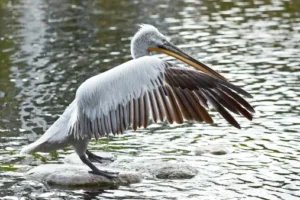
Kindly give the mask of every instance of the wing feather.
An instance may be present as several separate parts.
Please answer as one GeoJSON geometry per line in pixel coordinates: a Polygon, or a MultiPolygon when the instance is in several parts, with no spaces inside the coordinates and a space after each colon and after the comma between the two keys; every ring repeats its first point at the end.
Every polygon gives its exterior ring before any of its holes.
{"type": "Polygon", "coordinates": [[[158,92],[158,87],[156,90],[155,88],[153,92],[154,94],[154,99],[156,103],[158,112],[158,115],[161,122],[164,121],[164,117],[165,115],[164,110],[161,99],[160,94],[158,92]]]}
{"type": "Polygon", "coordinates": [[[156,104],[155,98],[152,91],[150,91],[149,93],[148,91],[150,104],[152,114],[152,118],[155,123],[157,123],[158,117],[157,105],[156,104]]]}
{"type": "Polygon", "coordinates": [[[186,96],[189,101],[189,102],[193,109],[194,116],[196,121],[202,122],[204,120],[201,114],[201,110],[202,111],[199,104],[195,99],[193,95],[192,91],[184,90],[186,96]]]}
{"type": "Polygon", "coordinates": [[[172,90],[170,87],[171,86],[166,85],[166,87],[164,88],[166,88],[169,101],[172,108],[173,113],[175,122],[179,124],[183,123],[183,118],[179,107],[177,103],[176,99],[172,90]]]}
{"type": "Polygon", "coordinates": [[[102,118],[99,118],[101,124],[101,128],[103,132],[103,134],[100,133],[100,136],[104,136],[104,135],[108,134],[108,133],[105,128],[105,120],[102,116],[102,118]]]}
{"type": "Polygon", "coordinates": [[[226,120],[235,127],[240,128],[239,124],[229,112],[241,115],[252,121],[253,107],[242,97],[238,94],[251,98],[251,95],[239,87],[228,82],[211,76],[202,72],[186,68],[178,67],[154,57],[146,56],[128,62],[104,73],[91,78],[81,85],[76,93],[77,109],[77,118],[71,127],[69,132],[78,138],[87,136],[97,138],[111,133],[120,134],[132,126],[133,131],[141,127],[147,128],[150,116],[150,112],[153,122],[162,121],[166,118],[169,123],[175,122],[180,124],[184,122],[184,119],[210,123],[214,122],[207,111],[211,105],[226,120]]]}
{"type": "Polygon", "coordinates": [[[173,121],[174,116],[173,118],[173,114],[169,101],[167,99],[166,93],[163,86],[161,86],[159,87],[159,91],[160,97],[161,97],[165,112],[167,119],[170,124],[173,124],[174,120],[173,121]]]}
{"type": "Polygon", "coordinates": [[[99,138],[99,134],[97,133],[101,133],[101,132],[98,127],[99,127],[98,124],[98,120],[96,120],[91,124],[93,124],[93,128],[92,132],[94,135],[94,137],[97,141],[99,138]]]}
{"type": "Polygon", "coordinates": [[[145,113],[144,106],[143,96],[141,96],[138,100],[139,112],[138,110],[139,114],[139,120],[138,127],[141,128],[144,123],[144,117],[145,113]]]}
{"type": "Polygon", "coordinates": [[[236,101],[249,110],[249,111],[254,113],[255,111],[253,107],[244,99],[239,95],[228,88],[222,85],[220,87],[223,91],[236,100],[236,101]]]}
{"type": "Polygon", "coordinates": [[[111,122],[112,133],[115,134],[117,133],[117,123],[115,110],[111,110],[110,112],[110,116],[111,122]]]}
{"type": "Polygon", "coordinates": [[[196,95],[195,91],[193,92],[191,92],[191,94],[196,102],[197,102],[196,109],[197,107],[197,110],[201,116],[202,119],[206,122],[212,124],[213,122],[212,118],[211,118],[206,109],[202,106],[200,101],[199,100],[198,96],[196,95]]]}
{"type": "Polygon", "coordinates": [[[129,110],[130,110],[129,108],[130,102],[129,102],[125,105],[127,106],[123,106],[124,121],[125,130],[129,127],[130,123],[130,118],[131,118],[129,110]]]}
{"type": "Polygon", "coordinates": [[[188,120],[193,120],[192,116],[189,112],[187,107],[186,106],[187,103],[183,93],[182,94],[182,89],[178,88],[174,88],[173,90],[177,101],[180,108],[180,110],[184,118],[188,120]]]}
{"type": "Polygon", "coordinates": [[[111,133],[112,131],[111,127],[111,123],[109,114],[106,116],[104,116],[105,121],[105,125],[106,131],[107,133],[111,133]]]}
{"type": "Polygon", "coordinates": [[[149,111],[149,101],[148,94],[149,93],[145,92],[144,97],[144,109],[145,111],[143,127],[146,128],[147,128],[149,119],[149,114],[150,116],[149,111]]]}
{"type": "Polygon", "coordinates": [[[232,105],[232,107],[236,108],[240,114],[241,114],[249,120],[252,120],[252,115],[244,108],[233,98],[221,90],[217,88],[216,90],[221,96],[222,94],[223,99],[228,102],[228,103],[232,105]]]}
{"type": "Polygon", "coordinates": [[[138,103],[138,99],[133,99],[132,108],[133,112],[132,121],[132,127],[134,131],[137,130],[139,118],[139,110],[138,103]]]}
{"type": "Polygon", "coordinates": [[[213,97],[214,95],[215,100],[225,108],[234,113],[238,115],[240,114],[236,107],[233,106],[230,102],[226,101],[225,96],[218,92],[213,90],[209,90],[209,92],[213,97]]]}
{"type": "Polygon", "coordinates": [[[202,116],[198,114],[196,108],[195,110],[196,106],[196,102],[195,105],[193,99],[189,93],[190,92],[186,89],[185,89],[183,90],[182,91],[184,95],[186,100],[184,101],[185,105],[187,108],[189,112],[192,117],[192,119],[197,121],[201,122],[203,121],[201,117],[202,116]]]}
{"type": "Polygon", "coordinates": [[[219,102],[217,102],[215,98],[210,92],[203,90],[203,94],[205,95],[208,100],[217,111],[232,125],[235,126],[235,127],[240,129],[240,125],[237,122],[232,116],[233,115],[230,115],[226,109],[219,104],[219,102]]]}
{"type": "Polygon", "coordinates": [[[118,122],[119,126],[118,134],[120,134],[124,132],[125,130],[124,123],[125,125],[124,120],[125,122],[124,117],[124,115],[123,110],[124,112],[123,106],[119,105],[117,110],[118,116],[117,114],[118,118],[118,122]]]}
{"type": "Polygon", "coordinates": [[[196,95],[197,96],[199,101],[201,105],[207,109],[208,109],[208,107],[207,100],[199,90],[196,90],[194,91],[196,95]]]}

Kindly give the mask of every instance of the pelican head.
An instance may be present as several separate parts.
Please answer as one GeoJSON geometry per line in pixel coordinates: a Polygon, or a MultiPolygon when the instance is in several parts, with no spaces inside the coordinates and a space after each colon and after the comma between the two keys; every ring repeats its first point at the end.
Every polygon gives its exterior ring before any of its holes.
{"type": "Polygon", "coordinates": [[[150,53],[154,51],[166,54],[180,60],[193,67],[199,70],[221,79],[226,80],[224,77],[209,67],[205,64],[197,60],[185,53],[169,41],[166,36],[159,32],[158,29],[151,25],[146,24],[142,24],[139,30],[134,36],[131,41],[131,54],[134,59],[144,56],[150,55],[150,53]]]}

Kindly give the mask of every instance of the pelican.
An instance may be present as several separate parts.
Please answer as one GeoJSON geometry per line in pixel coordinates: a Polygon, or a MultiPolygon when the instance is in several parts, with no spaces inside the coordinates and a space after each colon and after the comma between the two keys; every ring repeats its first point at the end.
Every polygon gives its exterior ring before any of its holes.
{"type": "Polygon", "coordinates": [[[154,26],[143,24],[131,40],[131,54],[133,59],[96,76],[91,77],[81,84],[76,92],[76,97],[57,120],[38,140],[22,149],[20,153],[49,152],[72,145],[75,151],[83,163],[91,169],[90,173],[112,178],[117,177],[119,173],[100,170],[92,162],[100,162],[105,159],[92,153],[87,149],[89,141],[93,138],[97,139],[110,134],[121,134],[131,126],[134,131],[139,127],[147,128],[150,118],[155,123],[167,120],[170,124],[174,123],[181,124],[186,120],[201,122],[212,124],[213,120],[206,110],[213,108],[226,120],[237,129],[241,127],[230,112],[241,115],[252,121],[253,108],[242,96],[251,98],[251,95],[239,87],[230,83],[220,74],[201,62],[188,55],[174,45],[161,33],[154,26]],[[151,56],[152,52],[164,53],[188,64],[191,67],[181,67],[155,56],[151,56]]]}

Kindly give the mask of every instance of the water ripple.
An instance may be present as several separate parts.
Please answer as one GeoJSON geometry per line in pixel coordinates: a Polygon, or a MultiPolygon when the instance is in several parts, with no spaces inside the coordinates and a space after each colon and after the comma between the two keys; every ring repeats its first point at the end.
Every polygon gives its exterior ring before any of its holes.
{"type": "MultiPolygon", "coordinates": [[[[87,1],[71,2],[26,0],[19,3],[0,3],[0,107],[2,111],[0,115],[0,197],[11,199],[18,197],[46,199],[52,198],[147,199],[300,199],[300,175],[299,148],[300,140],[299,134],[300,93],[298,85],[300,80],[300,47],[300,5],[298,1],[208,1],[180,0],[168,1],[87,1]],[[111,152],[117,156],[131,160],[140,158],[174,160],[186,163],[198,169],[199,174],[191,180],[160,180],[148,178],[141,183],[119,188],[118,190],[53,188],[34,181],[27,181],[22,174],[33,166],[43,163],[62,163],[65,156],[71,153],[72,149],[59,150],[57,155],[49,154],[39,154],[35,157],[25,158],[17,154],[21,147],[33,141],[51,125],[74,98],[76,89],[86,79],[111,68],[130,59],[129,45],[138,23],[152,23],[183,49],[222,73],[232,82],[241,86],[254,96],[250,101],[256,111],[253,121],[249,122],[240,117],[236,117],[244,129],[240,130],[233,129],[219,116],[214,114],[217,123],[212,126],[188,122],[182,125],[169,125],[165,124],[151,125],[148,130],[139,130],[134,133],[130,131],[124,135],[105,142],[91,142],[91,149],[111,152]],[[214,155],[207,153],[195,155],[197,148],[206,146],[222,146],[229,152],[224,155],[214,155]]],[[[130,167],[125,161],[123,168],[130,167]]]]}

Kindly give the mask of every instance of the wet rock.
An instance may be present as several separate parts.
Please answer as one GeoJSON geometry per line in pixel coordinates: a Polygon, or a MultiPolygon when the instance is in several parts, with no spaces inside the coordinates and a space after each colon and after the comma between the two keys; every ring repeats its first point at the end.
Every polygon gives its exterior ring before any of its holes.
{"type": "Polygon", "coordinates": [[[195,151],[195,155],[199,156],[200,155],[207,153],[209,153],[215,155],[224,155],[228,153],[228,149],[225,147],[221,145],[209,145],[202,147],[198,147],[195,151]]]}
{"type": "Polygon", "coordinates": [[[164,179],[189,179],[194,177],[198,172],[199,171],[195,168],[194,167],[183,164],[169,163],[165,164],[161,165],[163,166],[157,168],[154,174],[157,178],[164,179]]]}
{"type": "Polygon", "coordinates": [[[215,148],[211,148],[210,153],[214,155],[224,155],[228,153],[228,150],[224,147],[213,147],[215,148]]]}
{"type": "MultiPolygon", "coordinates": [[[[99,156],[107,158],[114,158],[115,160],[114,162],[94,163],[98,168],[102,169],[106,167],[116,168],[120,168],[124,170],[132,171],[136,171],[141,174],[148,179],[152,179],[154,177],[162,179],[186,179],[193,178],[198,172],[196,168],[182,163],[177,161],[167,161],[162,159],[150,157],[143,157],[135,158],[131,156],[125,156],[113,157],[113,155],[109,153],[103,152],[92,152],[99,156]]],[[[74,153],[65,157],[65,162],[71,164],[82,165],[82,162],[77,155],[74,153]]]]}
{"type": "Polygon", "coordinates": [[[184,164],[182,163],[183,162],[171,160],[173,161],[167,161],[162,158],[160,159],[156,157],[155,158],[151,157],[146,157],[148,158],[135,158],[134,160],[130,159],[123,158],[123,159],[120,158],[111,164],[111,166],[116,166],[128,169],[137,171],[143,174],[143,176],[147,178],[148,179],[153,179],[153,177],[159,178],[162,179],[188,179],[193,178],[196,174],[197,176],[198,171],[195,167],[184,164]],[[129,162],[125,161],[127,160],[131,162],[129,162]]]}
{"type": "Polygon", "coordinates": [[[81,186],[85,187],[98,186],[105,186],[103,187],[112,186],[127,185],[133,183],[139,183],[142,179],[142,175],[138,173],[122,171],[118,171],[117,169],[113,169],[106,167],[102,167],[101,170],[116,171],[120,172],[118,177],[111,179],[101,176],[88,173],[90,170],[87,166],[83,165],[65,164],[44,164],[46,165],[41,165],[32,169],[26,174],[27,178],[37,180],[43,182],[45,182],[50,185],[73,186],[81,186]]]}

